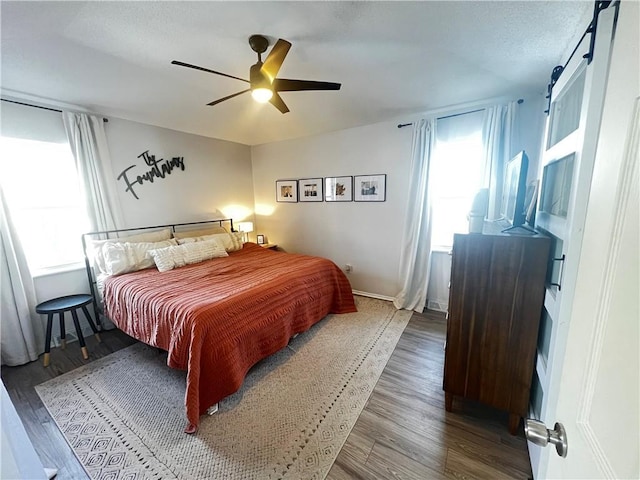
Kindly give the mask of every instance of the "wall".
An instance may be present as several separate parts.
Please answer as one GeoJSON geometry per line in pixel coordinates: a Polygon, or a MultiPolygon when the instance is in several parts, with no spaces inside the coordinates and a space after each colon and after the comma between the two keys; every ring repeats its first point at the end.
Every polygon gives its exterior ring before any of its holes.
{"type": "Polygon", "coordinates": [[[402,233],[407,200],[408,175],[412,133],[411,128],[397,129],[397,123],[386,122],[317,136],[252,147],[253,178],[256,207],[256,233],[265,234],[271,243],[276,243],[286,251],[318,255],[331,259],[342,268],[348,263],[354,267],[349,276],[353,289],[389,297],[395,296],[399,290],[398,273],[402,233]],[[279,179],[293,179],[366,174],[387,174],[386,202],[355,202],[279,203],[275,201],[275,182],[279,179]]]}
{"type": "Polygon", "coordinates": [[[516,120],[516,131],[514,137],[515,141],[513,145],[514,150],[513,155],[521,150],[525,150],[529,159],[529,164],[527,178],[527,184],[538,179],[538,172],[541,159],[544,127],[547,117],[544,111],[548,108],[543,94],[526,98],[524,103],[519,106],[519,115],[516,120]]]}
{"type": "Polygon", "coordinates": [[[436,250],[431,253],[431,267],[427,295],[427,309],[446,312],[448,310],[449,290],[449,282],[451,274],[451,256],[449,251],[436,250]]]}
{"type": "Polygon", "coordinates": [[[0,459],[0,478],[15,479],[44,480],[48,478],[45,472],[42,462],[38,456],[9,395],[5,388],[4,383],[0,382],[0,459]]]}
{"type": "MultiPolygon", "coordinates": [[[[348,263],[354,266],[349,278],[355,290],[392,298],[400,291],[399,262],[406,207],[412,132],[411,128],[397,129],[397,122],[384,122],[378,124],[350,129],[323,135],[257,146],[252,148],[252,154],[257,233],[265,234],[270,242],[277,243],[286,250],[323,256],[331,259],[342,268],[348,263]],[[377,173],[387,173],[387,201],[383,203],[279,203],[275,201],[275,181],[279,179],[291,179],[377,173]]],[[[543,95],[536,95],[528,98],[519,106],[514,143],[516,151],[524,149],[528,152],[534,164],[538,162],[544,117],[543,95]]],[[[450,261],[446,252],[433,254],[433,266],[428,298],[446,308],[450,261]]],[[[536,164],[530,173],[535,178],[536,164]]]]}
{"type": "Polygon", "coordinates": [[[105,127],[114,171],[113,177],[122,209],[125,227],[130,227],[205,220],[230,216],[236,221],[252,217],[254,205],[250,148],[244,145],[175,131],[120,119],[111,119],[105,127]],[[184,171],[176,168],[163,178],[156,178],[153,183],[145,182],[141,185],[137,184],[133,187],[138,199],[126,191],[127,185],[123,179],[117,180],[117,176],[131,165],[136,166],[125,173],[130,182],[135,182],[135,178],[150,170],[143,158],[137,158],[146,150],[161,164],[160,159],[170,160],[174,157],[184,157],[184,171]]]}

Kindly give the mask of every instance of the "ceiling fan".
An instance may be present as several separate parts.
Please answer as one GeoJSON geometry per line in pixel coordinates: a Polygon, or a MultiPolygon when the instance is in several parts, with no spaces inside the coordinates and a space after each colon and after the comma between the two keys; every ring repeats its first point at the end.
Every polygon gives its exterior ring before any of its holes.
{"type": "Polygon", "coordinates": [[[261,103],[271,102],[282,114],[289,112],[289,109],[280,96],[278,92],[291,91],[330,90],[338,90],[342,87],[340,83],[276,78],[278,73],[291,46],[290,42],[279,38],[263,63],[261,55],[267,50],[269,43],[268,39],[261,35],[252,35],[249,39],[249,45],[258,55],[258,62],[250,67],[250,81],[220,72],[174,60],[172,64],[219,75],[249,83],[250,88],[241,91],[213,101],[206,105],[212,106],[247,92],[251,91],[253,99],[261,103]]]}

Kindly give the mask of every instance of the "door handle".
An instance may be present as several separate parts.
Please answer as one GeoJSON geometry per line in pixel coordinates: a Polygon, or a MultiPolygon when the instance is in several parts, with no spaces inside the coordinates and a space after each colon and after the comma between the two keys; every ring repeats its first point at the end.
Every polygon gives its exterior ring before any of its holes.
{"type": "Polygon", "coordinates": [[[562,424],[556,422],[553,430],[547,429],[545,424],[538,420],[532,419],[525,419],[524,424],[526,438],[533,443],[543,447],[547,446],[550,443],[555,445],[558,455],[564,458],[567,456],[568,446],[566,432],[562,424]]]}
{"type": "Polygon", "coordinates": [[[550,283],[550,285],[555,286],[557,287],[560,292],[561,290],[561,286],[563,275],[564,270],[565,254],[561,254],[563,255],[561,257],[553,258],[552,261],[558,261],[562,262],[558,276],[558,282],[556,283],[550,283]]]}

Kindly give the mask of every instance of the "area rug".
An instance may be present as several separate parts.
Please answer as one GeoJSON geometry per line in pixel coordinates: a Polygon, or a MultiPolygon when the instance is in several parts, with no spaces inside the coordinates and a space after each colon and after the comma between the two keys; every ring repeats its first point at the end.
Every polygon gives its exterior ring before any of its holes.
{"type": "Polygon", "coordinates": [[[259,363],[250,370],[241,389],[221,402],[215,415],[203,416],[197,435],[184,435],[185,416],[184,411],[185,373],[166,367],[166,355],[142,344],[136,344],[37,386],[36,391],[90,477],[96,479],[318,479],[325,478],[369,397],[411,316],[411,311],[397,311],[390,302],[356,296],[357,313],[329,315],[309,330],[292,339],[289,346],[259,363]]]}

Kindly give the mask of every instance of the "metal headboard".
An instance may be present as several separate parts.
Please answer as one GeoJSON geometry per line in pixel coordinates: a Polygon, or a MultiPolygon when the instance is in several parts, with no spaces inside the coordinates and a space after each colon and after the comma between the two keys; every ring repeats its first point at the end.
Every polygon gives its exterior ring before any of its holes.
{"type": "Polygon", "coordinates": [[[203,221],[171,224],[140,227],[89,232],[82,234],[81,238],[86,270],[91,294],[93,299],[94,312],[96,316],[96,321],[99,329],[102,330],[98,297],[96,292],[97,282],[87,251],[87,243],[86,239],[97,236],[102,236],[103,239],[118,238],[120,233],[131,232],[135,232],[147,230],[153,230],[170,228],[175,233],[177,227],[188,227],[192,226],[216,224],[221,227],[225,222],[229,224],[230,231],[234,232],[233,219],[217,219],[203,221]]]}

